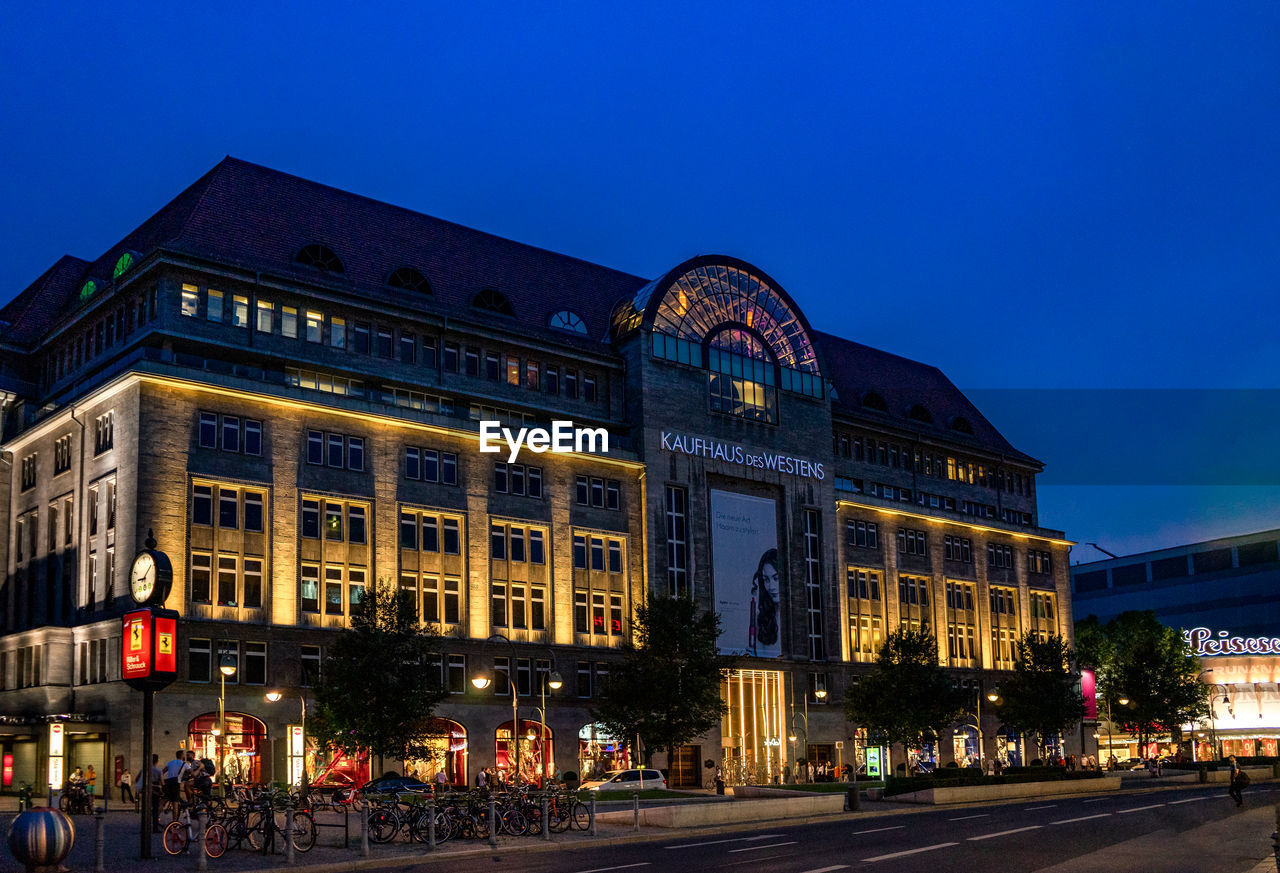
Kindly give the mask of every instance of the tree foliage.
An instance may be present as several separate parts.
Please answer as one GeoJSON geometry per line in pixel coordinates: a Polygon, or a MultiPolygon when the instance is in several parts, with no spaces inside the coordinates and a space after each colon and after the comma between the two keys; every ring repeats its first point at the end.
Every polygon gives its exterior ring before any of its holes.
{"type": "Polygon", "coordinates": [[[676,598],[656,596],[637,610],[633,638],[624,645],[622,663],[612,666],[607,684],[591,716],[616,738],[630,742],[637,736],[641,737],[646,764],[654,751],[673,749],[716,727],[727,708],[719,693],[724,674],[733,667],[734,659],[718,654],[717,642],[721,629],[719,614],[700,612],[691,598],[676,598]]]}
{"type": "Polygon", "coordinates": [[[1072,653],[1063,637],[1055,635],[1043,639],[1029,632],[1018,643],[1013,675],[1001,683],[1002,708],[1001,715],[1004,722],[1020,730],[1033,732],[1037,735],[1042,754],[1048,737],[1062,733],[1079,722],[1083,715],[1083,700],[1074,674],[1071,669],[1072,653]]]}
{"type": "Polygon", "coordinates": [[[424,731],[435,707],[446,695],[439,682],[439,671],[431,667],[436,646],[436,633],[419,625],[413,596],[380,579],[351,610],[350,626],[340,632],[328,647],[316,693],[316,716],[307,724],[314,737],[351,755],[361,751],[393,759],[430,757],[424,731]]]}
{"type": "Polygon", "coordinates": [[[869,731],[870,735],[886,743],[898,743],[908,746],[923,740],[945,736],[947,728],[963,714],[967,695],[957,688],[939,663],[936,637],[926,629],[917,630],[904,626],[889,634],[879,652],[874,670],[849,689],[846,695],[846,713],[850,722],[869,731]]]}
{"type": "Polygon", "coordinates": [[[1178,733],[1182,725],[1207,715],[1209,687],[1198,680],[1202,666],[1178,630],[1162,625],[1150,610],[1124,612],[1103,626],[1093,615],[1076,624],[1077,644],[1081,663],[1095,668],[1098,693],[1104,714],[1109,710],[1113,722],[1139,739],[1140,748],[1144,748],[1152,736],[1165,732],[1178,733]]]}

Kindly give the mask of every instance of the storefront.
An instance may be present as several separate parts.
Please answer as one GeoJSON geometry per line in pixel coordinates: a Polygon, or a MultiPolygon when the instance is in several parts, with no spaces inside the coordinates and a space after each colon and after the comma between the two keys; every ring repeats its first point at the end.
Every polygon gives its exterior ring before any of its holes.
{"type": "Polygon", "coordinates": [[[518,740],[518,770],[514,770],[512,764],[517,758],[515,752],[517,745],[513,740],[511,730],[512,722],[508,721],[500,725],[495,732],[495,759],[497,769],[504,779],[510,779],[514,772],[518,772],[520,782],[542,782],[544,773],[549,776],[555,773],[553,733],[549,727],[544,729],[539,721],[521,719],[518,740]]]}
{"type": "MultiPolygon", "coordinates": [[[[259,782],[264,778],[262,756],[266,749],[267,731],[264,723],[255,717],[237,712],[225,712],[225,736],[218,731],[218,713],[209,712],[192,719],[188,727],[188,749],[194,750],[198,757],[213,760],[226,781],[235,784],[251,784],[259,782]]],[[[166,753],[162,750],[157,750],[163,757],[166,753]]]]}
{"type": "Polygon", "coordinates": [[[405,760],[403,775],[414,777],[425,783],[434,784],[439,773],[443,771],[448,784],[460,788],[467,788],[467,731],[459,722],[441,718],[432,718],[426,728],[426,740],[430,753],[426,758],[405,760]]]}
{"type": "Polygon", "coordinates": [[[786,708],[784,704],[784,674],[779,671],[753,670],[738,670],[731,673],[722,686],[722,692],[728,705],[728,713],[723,721],[726,781],[732,784],[766,784],[780,781],[782,769],[786,761],[786,708]]]}
{"type": "Polygon", "coordinates": [[[631,768],[631,758],[628,744],[611,736],[603,726],[594,723],[585,725],[580,730],[578,736],[578,760],[579,774],[582,781],[600,778],[605,773],[610,771],[631,768]]]}

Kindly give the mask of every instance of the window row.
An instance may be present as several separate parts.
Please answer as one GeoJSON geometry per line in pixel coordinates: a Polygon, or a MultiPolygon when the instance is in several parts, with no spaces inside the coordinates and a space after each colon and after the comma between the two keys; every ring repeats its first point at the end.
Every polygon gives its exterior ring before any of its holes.
{"type": "Polygon", "coordinates": [[[423,552],[458,556],[461,552],[461,521],[459,517],[417,510],[402,510],[400,514],[400,529],[399,540],[401,549],[416,550],[423,552]]]}
{"type": "Polygon", "coordinates": [[[364,471],[365,438],[337,433],[307,430],[306,463],[356,471],[364,471]]]}
{"type": "Polygon", "coordinates": [[[442,351],[442,369],[446,372],[466,375],[572,399],[580,399],[593,404],[598,398],[597,375],[558,365],[545,364],[531,359],[523,359],[516,355],[497,352],[445,341],[442,351]]]}
{"type": "MultiPolygon", "coordinates": [[[[158,289],[153,287],[119,303],[114,311],[107,310],[101,318],[86,318],[81,321],[87,326],[61,343],[44,358],[41,370],[41,381],[46,388],[78,371],[83,366],[89,364],[117,344],[123,345],[135,330],[153,321],[158,313],[158,289]]],[[[99,285],[93,279],[82,286],[82,296],[89,287],[99,285]]]]}
{"type": "Polygon", "coordinates": [[[192,525],[209,526],[215,525],[221,529],[236,530],[242,529],[247,532],[263,532],[265,515],[265,491],[222,485],[195,484],[193,488],[192,525]]]}
{"type": "Polygon", "coordinates": [[[545,530],[538,528],[527,528],[522,526],[496,522],[490,525],[490,557],[495,561],[508,561],[512,563],[528,563],[541,565],[546,563],[545,540],[545,530]]]}
{"type": "Polygon", "coordinates": [[[368,540],[368,505],[306,497],[301,502],[300,533],[304,539],[323,539],[329,541],[356,544],[366,544],[368,540]]]}
{"type": "Polygon", "coordinates": [[[458,458],[456,453],[418,447],[405,447],[405,475],[407,479],[456,486],[458,482],[458,458]]]}
{"type": "Polygon", "coordinates": [[[234,416],[202,411],[199,415],[198,432],[198,444],[200,448],[207,448],[258,456],[262,455],[262,442],[263,430],[261,421],[234,416]]]}
{"type": "Polygon", "coordinates": [[[597,536],[589,536],[582,534],[574,534],[572,541],[572,557],[574,569],[602,572],[606,570],[606,551],[608,572],[616,574],[623,572],[623,549],[622,540],[597,536]]]}
{"type": "Polygon", "coordinates": [[[547,589],[545,585],[531,584],[520,582],[492,582],[491,586],[490,623],[496,627],[541,631],[547,628],[547,589]]]}
{"type": "Polygon", "coordinates": [[[454,576],[443,576],[433,573],[402,572],[400,578],[400,589],[409,595],[416,605],[419,620],[425,623],[455,625],[462,621],[462,605],[461,578],[454,576]]]}
{"type": "Polygon", "coordinates": [[[191,601],[196,604],[213,605],[259,609],[263,607],[264,589],[264,559],[260,557],[249,557],[219,553],[215,554],[193,551],[191,555],[191,601]]]}
{"type": "Polygon", "coordinates": [[[304,562],[300,566],[299,583],[299,606],[303,613],[321,613],[323,603],[323,614],[327,616],[349,616],[352,610],[363,601],[367,582],[366,568],[334,564],[322,565],[304,562]]]}
{"type": "Polygon", "coordinates": [[[935,454],[873,437],[837,430],[833,435],[833,452],[836,456],[895,469],[900,469],[935,478],[978,485],[1021,496],[1030,496],[1033,492],[1034,476],[993,467],[944,454],[935,454]]]}
{"type": "Polygon", "coordinates": [[[496,462],[494,466],[493,489],[498,493],[539,498],[543,496],[542,467],[503,462],[496,462]]]}
{"type": "Polygon", "coordinates": [[[620,484],[618,480],[584,476],[576,476],[575,502],[579,505],[614,510],[620,510],[620,484]]]}

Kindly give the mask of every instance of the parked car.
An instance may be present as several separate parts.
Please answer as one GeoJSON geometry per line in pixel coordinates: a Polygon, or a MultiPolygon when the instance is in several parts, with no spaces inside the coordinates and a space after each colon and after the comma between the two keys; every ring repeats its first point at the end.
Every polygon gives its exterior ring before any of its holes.
{"type": "Polygon", "coordinates": [[[661,772],[654,769],[628,769],[606,772],[601,779],[586,781],[581,787],[587,790],[618,790],[663,789],[667,787],[666,781],[661,772]]]}
{"type": "Polygon", "coordinates": [[[388,775],[367,782],[361,789],[365,794],[389,793],[396,792],[415,792],[420,793],[433,791],[432,786],[413,777],[394,775],[388,775]]]}

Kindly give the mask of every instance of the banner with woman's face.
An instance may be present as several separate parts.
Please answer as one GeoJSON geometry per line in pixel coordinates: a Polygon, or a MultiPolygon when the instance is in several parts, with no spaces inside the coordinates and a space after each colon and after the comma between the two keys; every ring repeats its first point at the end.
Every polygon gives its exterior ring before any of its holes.
{"type": "Polygon", "coordinates": [[[711,489],[711,532],[715,609],[721,616],[722,632],[717,645],[722,654],[780,657],[781,653],[781,627],[785,569],[779,557],[776,500],[711,489]]]}

